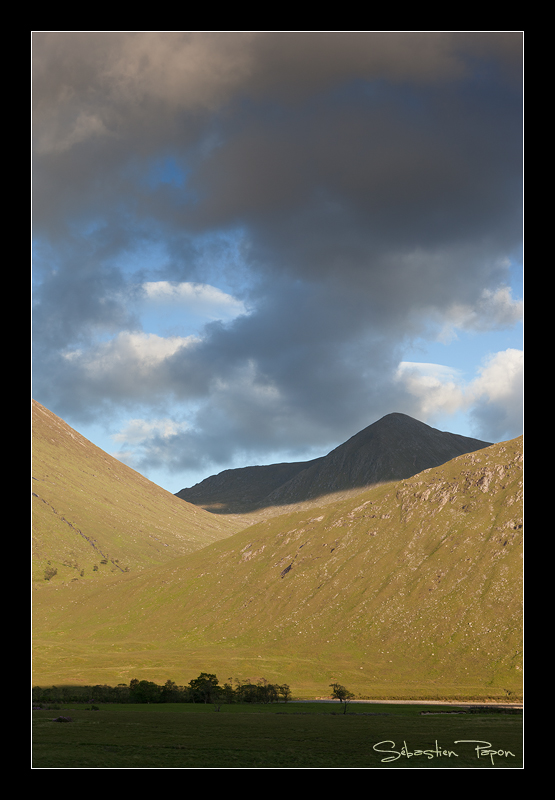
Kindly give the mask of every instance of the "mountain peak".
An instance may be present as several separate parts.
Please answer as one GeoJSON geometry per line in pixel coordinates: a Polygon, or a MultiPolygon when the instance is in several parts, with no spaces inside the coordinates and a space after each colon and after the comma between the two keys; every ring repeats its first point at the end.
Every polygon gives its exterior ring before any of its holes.
{"type": "Polygon", "coordinates": [[[280,506],[301,502],[340,491],[363,488],[381,483],[408,478],[426,469],[438,466],[460,455],[487,447],[492,443],[437,430],[401,412],[392,412],[373,423],[330,452],[327,456],[305,462],[230,470],[207,479],[191,489],[184,489],[177,493],[178,497],[217,513],[243,513],[272,506],[280,506]]]}

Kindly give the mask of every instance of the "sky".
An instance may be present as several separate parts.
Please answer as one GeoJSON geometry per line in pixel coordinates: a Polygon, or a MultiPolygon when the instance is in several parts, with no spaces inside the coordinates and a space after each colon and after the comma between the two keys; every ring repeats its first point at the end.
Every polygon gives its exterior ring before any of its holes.
{"type": "Polygon", "coordinates": [[[172,493],[228,468],[320,457],[390,412],[402,412],[437,428],[496,443],[522,434],[523,340],[523,139],[522,32],[125,32],[37,32],[32,33],[32,267],[33,397],[98,446],[172,493]]]}

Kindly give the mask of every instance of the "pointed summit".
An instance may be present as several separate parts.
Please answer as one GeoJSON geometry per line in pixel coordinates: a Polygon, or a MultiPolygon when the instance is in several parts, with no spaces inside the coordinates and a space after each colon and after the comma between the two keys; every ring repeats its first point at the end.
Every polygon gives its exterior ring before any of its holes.
{"type": "Polygon", "coordinates": [[[396,412],[387,415],[358,433],[323,457],[307,462],[229,470],[207,479],[191,489],[183,489],[177,495],[182,499],[220,513],[242,513],[271,506],[279,506],[301,502],[340,491],[366,487],[386,482],[408,478],[424,470],[441,465],[460,455],[487,447],[491,443],[435,429],[407,415],[396,412]]]}

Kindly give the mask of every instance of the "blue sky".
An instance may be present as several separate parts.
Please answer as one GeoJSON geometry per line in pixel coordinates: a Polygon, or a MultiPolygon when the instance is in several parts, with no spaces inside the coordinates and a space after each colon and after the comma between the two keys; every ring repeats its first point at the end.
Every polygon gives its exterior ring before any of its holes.
{"type": "Polygon", "coordinates": [[[33,396],[90,440],[173,493],[225,468],[307,459],[324,454],[388,412],[401,411],[438,428],[494,442],[522,433],[522,33],[229,32],[41,32],[33,33],[33,396]]]}

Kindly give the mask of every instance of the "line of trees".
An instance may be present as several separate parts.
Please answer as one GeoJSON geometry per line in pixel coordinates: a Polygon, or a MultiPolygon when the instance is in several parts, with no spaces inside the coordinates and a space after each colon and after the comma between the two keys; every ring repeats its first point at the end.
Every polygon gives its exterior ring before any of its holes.
{"type": "Polygon", "coordinates": [[[44,687],[35,686],[32,690],[32,699],[34,705],[66,703],[196,703],[213,704],[217,709],[221,704],[240,703],[263,703],[286,702],[291,700],[291,690],[287,684],[272,684],[263,678],[254,684],[249,681],[236,681],[235,686],[232,677],[221,686],[216,675],[204,672],[184,686],[180,686],[170,679],[162,686],[151,681],[134,679],[127,685],[122,683],[116,686],[99,685],[44,687]]]}

